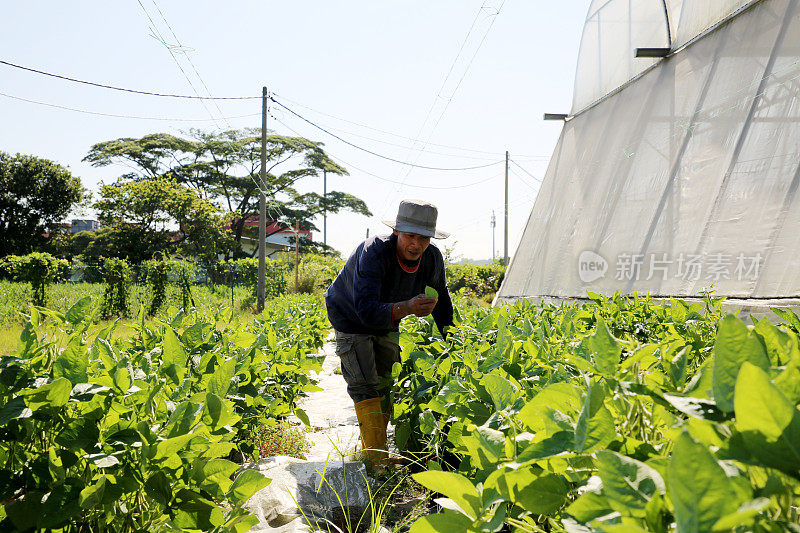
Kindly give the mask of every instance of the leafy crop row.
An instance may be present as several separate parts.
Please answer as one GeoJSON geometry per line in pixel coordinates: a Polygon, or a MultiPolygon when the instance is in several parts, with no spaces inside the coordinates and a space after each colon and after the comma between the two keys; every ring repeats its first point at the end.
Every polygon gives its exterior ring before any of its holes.
{"type": "Polygon", "coordinates": [[[33,307],[16,352],[0,361],[0,530],[62,529],[66,531],[148,531],[163,530],[247,531],[257,520],[241,507],[248,497],[269,482],[261,474],[249,470],[232,479],[252,435],[259,426],[294,412],[306,418],[295,405],[302,394],[316,389],[308,374],[319,365],[310,355],[321,346],[327,325],[320,303],[312,298],[276,299],[264,314],[247,323],[238,322],[228,309],[210,319],[171,309],[168,320],[145,320],[143,312],[133,337],[113,341],[113,324],[99,330],[92,323],[98,311],[87,296],[64,313],[33,307]]]}
{"type": "Polygon", "coordinates": [[[615,532],[800,531],[800,366],[799,319],[791,312],[777,311],[789,324],[779,327],[764,318],[751,327],[732,315],[722,315],[720,300],[706,298],[704,303],[671,302],[663,307],[643,298],[605,298],[591,294],[592,304],[552,306],[525,302],[489,311],[474,309],[442,341],[429,319],[412,322],[402,336],[403,361],[392,369],[396,383],[392,395],[398,445],[419,456],[437,459],[434,469],[414,475],[416,480],[446,497],[437,500],[443,511],[417,520],[411,531],[602,531],[615,532]]]}

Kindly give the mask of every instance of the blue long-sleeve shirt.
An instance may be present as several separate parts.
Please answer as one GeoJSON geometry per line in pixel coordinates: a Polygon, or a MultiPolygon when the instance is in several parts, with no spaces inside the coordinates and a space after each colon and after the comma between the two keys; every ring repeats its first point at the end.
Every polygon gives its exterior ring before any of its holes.
{"type": "Polygon", "coordinates": [[[361,243],[351,255],[325,294],[328,317],[334,328],[342,333],[384,335],[398,329],[392,318],[392,304],[409,299],[424,292],[425,285],[433,287],[440,294],[432,315],[439,329],[453,324],[453,305],[447,288],[443,256],[435,245],[430,244],[420,258],[417,270],[411,274],[401,267],[396,250],[397,236],[392,235],[374,236],[361,243]]]}

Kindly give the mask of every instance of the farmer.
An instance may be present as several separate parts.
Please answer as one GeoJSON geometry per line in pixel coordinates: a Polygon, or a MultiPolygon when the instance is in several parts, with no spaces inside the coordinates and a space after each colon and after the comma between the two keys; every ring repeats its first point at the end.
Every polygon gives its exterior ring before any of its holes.
{"type": "Polygon", "coordinates": [[[355,405],[362,444],[368,458],[379,463],[387,460],[387,439],[386,432],[391,410],[386,397],[391,384],[385,381],[391,376],[392,365],[401,360],[397,333],[400,320],[412,314],[421,317],[432,315],[441,333],[446,336],[447,327],[453,324],[453,305],[447,289],[443,256],[437,247],[430,243],[431,238],[444,239],[450,235],[436,229],[437,208],[429,203],[416,200],[404,200],[400,204],[396,220],[383,222],[394,230],[392,234],[369,238],[356,248],[325,294],[328,317],[335,330],[336,352],[339,357],[348,393],[355,405]],[[426,285],[438,290],[438,298],[425,296],[426,285]]]}

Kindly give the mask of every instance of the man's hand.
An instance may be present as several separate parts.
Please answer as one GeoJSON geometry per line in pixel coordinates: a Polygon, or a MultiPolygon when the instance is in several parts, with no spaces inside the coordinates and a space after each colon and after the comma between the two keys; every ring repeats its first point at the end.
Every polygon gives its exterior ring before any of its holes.
{"type": "Polygon", "coordinates": [[[417,316],[422,317],[430,315],[438,302],[438,298],[427,297],[424,293],[410,299],[394,305],[392,309],[392,320],[398,321],[405,317],[413,314],[417,316]]]}
{"type": "Polygon", "coordinates": [[[408,314],[413,314],[419,317],[429,316],[438,302],[438,298],[433,298],[425,296],[424,294],[420,294],[405,302],[408,314]]]}

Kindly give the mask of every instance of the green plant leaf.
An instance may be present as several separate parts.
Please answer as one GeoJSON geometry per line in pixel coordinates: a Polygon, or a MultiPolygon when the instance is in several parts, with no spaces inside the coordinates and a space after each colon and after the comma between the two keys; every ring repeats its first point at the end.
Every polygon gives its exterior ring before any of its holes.
{"type": "Polygon", "coordinates": [[[644,463],[609,450],[601,450],[596,453],[598,473],[603,482],[603,493],[614,510],[625,516],[644,517],[646,507],[655,494],[665,494],[665,488],[664,481],[658,472],[644,463]]]}
{"type": "Polygon", "coordinates": [[[604,448],[613,441],[616,436],[616,430],[613,417],[604,404],[604,391],[598,383],[591,383],[584,404],[575,427],[574,440],[575,452],[588,453],[595,450],[604,448]]]}
{"type": "Polygon", "coordinates": [[[86,346],[82,344],[80,337],[73,337],[67,346],[56,358],[53,365],[53,377],[58,378],[63,377],[69,380],[73,384],[88,382],[88,355],[86,346]]]}
{"type": "Polygon", "coordinates": [[[770,322],[767,318],[762,318],[760,321],[756,322],[754,330],[763,341],[772,365],[777,366],[781,366],[787,364],[790,360],[799,356],[796,336],[781,330],[770,322]]]}
{"type": "Polygon", "coordinates": [[[157,471],[146,480],[144,487],[146,494],[151,498],[157,502],[163,507],[168,507],[173,493],[171,485],[164,471],[157,471]]]}
{"type": "Polygon", "coordinates": [[[788,322],[796,331],[800,331],[800,319],[793,311],[789,309],[771,308],[774,313],[788,322]]]}
{"type": "Polygon", "coordinates": [[[163,373],[172,379],[173,383],[179,385],[183,380],[184,371],[186,363],[186,354],[173,328],[167,327],[163,338],[162,353],[162,368],[163,373]]]}
{"type": "Polygon", "coordinates": [[[595,370],[601,374],[611,376],[615,375],[619,366],[622,347],[619,342],[610,332],[603,318],[598,316],[596,331],[593,335],[585,337],[581,343],[581,348],[591,355],[595,370]]]}
{"type": "Polygon", "coordinates": [[[689,533],[698,533],[711,531],[714,524],[721,518],[736,511],[738,504],[736,494],[724,471],[706,448],[692,439],[685,429],[676,441],[667,470],[667,484],[668,492],[674,506],[678,531],[689,533]]]}
{"type": "Polygon", "coordinates": [[[206,387],[206,391],[221,397],[225,397],[232,383],[232,379],[235,374],[236,362],[235,357],[222,362],[218,367],[209,380],[206,387]]]}
{"type": "Polygon", "coordinates": [[[549,473],[535,479],[531,483],[527,484],[518,491],[512,501],[524,509],[532,513],[545,515],[554,513],[564,505],[570,490],[570,486],[562,476],[549,473]]]}
{"type": "Polygon", "coordinates": [[[425,293],[426,297],[431,298],[438,298],[438,291],[430,286],[426,286],[425,289],[425,293]]]}
{"type": "Polygon", "coordinates": [[[74,385],[70,395],[70,400],[77,402],[86,402],[91,400],[98,394],[104,393],[111,390],[111,387],[100,385],[93,383],[79,383],[74,385]]]}
{"type": "Polygon", "coordinates": [[[742,435],[749,451],[765,464],[794,475],[800,470],[800,411],[788,401],[776,386],[772,384],[766,372],[749,362],[744,362],[737,378],[735,400],[736,428],[742,435]]]}
{"type": "Polygon", "coordinates": [[[511,406],[516,400],[519,394],[516,387],[510,381],[499,375],[495,374],[486,374],[481,381],[481,383],[490,395],[496,411],[500,411],[507,407],[511,406]]]}
{"type": "Polygon", "coordinates": [[[739,370],[743,363],[747,361],[763,369],[769,368],[769,361],[761,343],[742,321],[732,315],[726,315],[720,324],[714,347],[713,386],[714,399],[718,408],[725,412],[732,412],[734,408],[734,391],[739,370]]]}
{"type": "Polygon", "coordinates": [[[588,491],[583,494],[567,507],[566,513],[575,518],[578,522],[587,523],[597,518],[611,514],[614,510],[606,497],[598,492],[588,491]]]}
{"type": "Polygon", "coordinates": [[[175,494],[172,506],[175,510],[174,512],[173,525],[179,528],[195,530],[209,531],[220,525],[224,522],[224,517],[220,508],[212,501],[204,497],[197,492],[183,488],[175,494]]]}
{"type": "Polygon", "coordinates": [[[530,442],[518,455],[516,460],[521,463],[538,460],[554,456],[567,451],[572,451],[575,446],[574,432],[564,431],[559,431],[551,436],[539,441],[530,442]]]}
{"type": "Polygon", "coordinates": [[[16,397],[1,407],[0,408],[0,426],[4,426],[12,420],[31,417],[33,415],[33,411],[27,407],[24,398],[20,397],[16,397]]]}
{"type": "Polygon", "coordinates": [[[430,490],[442,494],[451,499],[474,521],[480,513],[481,509],[481,499],[474,485],[465,477],[457,473],[438,471],[427,471],[418,473],[412,475],[413,479],[430,490]]]}
{"type": "Polygon", "coordinates": [[[269,484],[271,480],[267,478],[259,472],[254,470],[246,470],[237,476],[228,492],[228,496],[231,501],[237,505],[242,505],[255,493],[269,484]]]}
{"type": "Polygon", "coordinates": [[[472,527],[473,521],[462,514],[446,509],[443,513],[430,515],[419,518],[410,528],[409,533],[451,533],[458,532],[471,533],[477,530],[472,527]]]}
{"type": "Polygon", "coordinates": [[[90,509],[99,505],[102,500],[106,484],[106,476],[101,476],[98,480],[84,488],[80,493],[79,504],[81,508],[90,509]]]}
{"type": "Polygon", "coordinates": [[[62,429],[54,441],[64,447],[72,450],[89,452],[93,451],[99,442],[100,434],[96,421],[84,418],[80,418],[72,421],[62,429]]]}
{"type": "Polygon", "coordinates": [[[547,424],[545,413],[546,408],[559,411],[568,415],[572,413],[578,414],[582,407],[580,392],[575,386],[565,383],[554,383],[545,387],[521,409],[516,418],[532,431],[539,431],[545,428],[547,424]]]}
{"type": "Polygon", "coordinates": [[[193,402],[185,401],[178,405],[169,417],[164,427],[168,430],[166,436],[170,438],[189,433],[196,423],[198,417],[204,406],[193,402]]]}
{"type": "Polygon", "coordinates": [[[234,423],[240,418],[231,410],[226,401],[214,394],[208,393],[206,399],[202,414],[202,421],[210,428],[212,432],[234,423]]]}
{"type": "Polygon", "coordinates": [[[487,426],[476,427],[475,435],[479,444],[489,456],[496,460],[498,460],[504,457],[506,439],[505,434],[500,431],[491,428],[487,426]]]}
{"type": "Polygon", "coordinates": [[[72,324],[77,324],[85,320],[91,313],[93,309],[91,296],[87,296],[77,301],[74,305],[72,305],[65,315],[65,319],[72,324]]]}
{"type": "Polygon", "coordinates": [[[153,449],[154,451],[153,460],[157,461],[175,456],[181,449],[185,448],[190,441],[198,436],[192,434],[185,434],[160,441],[156,443],[153,449]]]}
{"type": "Polygon", "coordinates": [[[20,392],[20,396],[25,396],[25,403],[34,411],[44,408],[56,409],[66,404],[69,400],[70,393],[72,389],[72,385],[70,381],[63,376],[51,382],[34,388],[26,389],[20,392]]]}
{"type": "Polygon", "coordinates": [[[306,412],[302,409],[298,407],[294,409],[294,413],[297,418],[307,427],[311,427],[310,421],[308,416],[306,412]]]}

